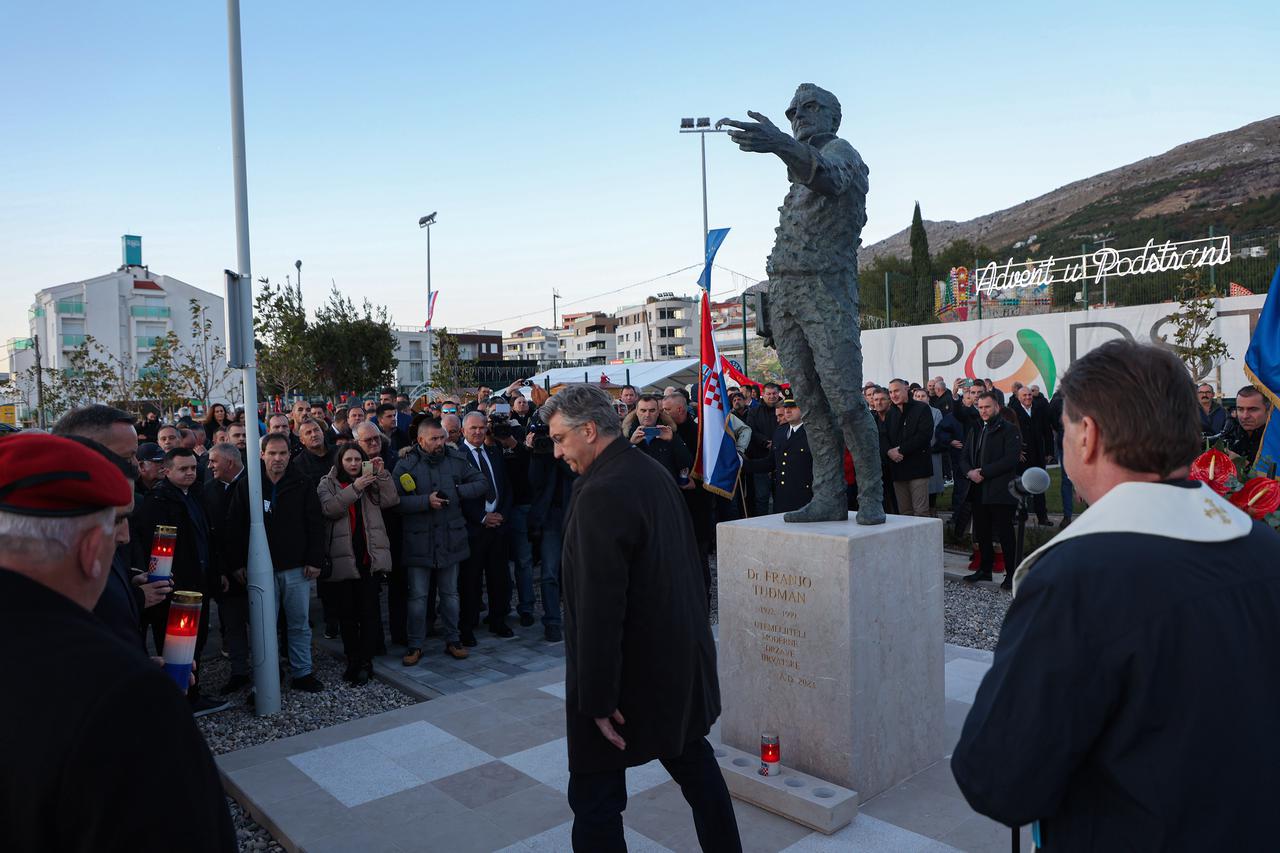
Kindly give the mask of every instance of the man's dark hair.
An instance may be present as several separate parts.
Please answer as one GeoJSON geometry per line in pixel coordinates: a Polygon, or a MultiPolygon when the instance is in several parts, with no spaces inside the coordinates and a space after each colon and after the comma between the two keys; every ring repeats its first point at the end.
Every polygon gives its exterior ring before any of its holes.
{"type": "Polygon", "coordinates": [[[1001,405],[998,395],[991,391],[982,391],[977,398],[979,400],[986,399],[990,399],[997,404],[997,406],[1001,405]]]}
{"type": "Polygon", "coordinates": [[[1242,396],[1249,397],[1257,396],[1261,397],[1264,410],[1270,408],[1270,401],[1264,393],[1254,385],[1250,384],[1241,388],[1236,394],[1237,399],[1242,396]]]}
{"type": "MultiPolygon", "coordinates": [[[[131,461],[115,453],[97,441],[82,434],[64,434],[65,438],[80,444],[100,454],[110,462],[131,482],[137,479],[139,475],[136,465],[131,461]]],[[[111,408],[103,405],[101,408],[111,408]]]]}
{"type": "Polygon", "coordinates": [[[763,389],[767,390],[772,389],[781,392],[781,387],[778,383],[774,382],[768,382],[763,385],[763,389]]]}
{"type": "Polygon", "coordinates": [[[630,384],[625,384],[621,387],[620,392],[626,390],[639,391],[636,387],[630,384]]]}
{"type": "Polygon", "coordinates": [[[687,390],[683,388],[674,388],[667,396],[682,396],[687,406],[690,401],[690,396],[687,390]]]}
{"type": "Polygon", "coordinates": [[[179,432],[180,439],[185,440],[193,435],[191,430],[186,428],[179,428],[178,432],[179,432]]]}
{"type": "Polygon", "coordinates": [[[395,388],[387,386],[383,388],[379,391],[379,395],[385,394],[390,395],[394,397],[397,393],[395,388]]]}
{"type": "Polygon", "coordinates": [[[193,450],[189,448],[179,447],[175,447],[165,453],[165,459],[166,463],[171,462],[177,458],[194,458],[195,454],[193,450]]]}
{"type": "Polygon", "coordinates": [[[1194,460],[1201,447],[1199,408],[1194,385],[1184,364],[1169,350],[1115,338],[1074,361],[1061,381],[1065,416],[1075,423],[1088,416],[1097,424],[1104,452],[1117,464],[1129,470],[1165,477],[1194,460]]]}
{"type": "Polygon", "coordinates": [[[375,411],[376,416],[380,417],[387,412],[396,412],[396,406],[391,403],[384,403],[378,405],[375,411]]]}
{"type": "Polygon", "coordinates": [[[651,394],[642,394],[637,399],[637,406],[639,402],[652,402],[660,405],[661,402],[657,395],[651,394]]]}
{"type": "Polygon", "coordinates": [[[94,404],[72,410],[59,419],[52,429],[53,434],[67,437],[80,436],[96,440],[107,436],[113,424],[122,423],[134,428],[135,420],[132,415],[119,408],[100,404],[94,404]]]}
{"type": "Polygon", "coordinates": [[[260,438],[260,448],[261,452],[265,452],[269,445],[274,442],[280,442],[285,444],[286,448],[290,447],[289,439],[284,435],[280,433],[267,433],[260,438]]]}
{"type": "Polygon", "coordinates": [[[905,380],[901,378],[895,378],[890,380],[890,385],[897,383],[909,388],[910,390],[910,384],[905,380]]]}

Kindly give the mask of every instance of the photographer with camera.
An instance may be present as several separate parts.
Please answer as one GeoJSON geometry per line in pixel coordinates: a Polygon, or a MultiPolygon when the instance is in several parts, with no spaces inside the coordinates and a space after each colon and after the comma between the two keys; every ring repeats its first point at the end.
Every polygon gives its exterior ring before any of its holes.
{"type": "Polygon", "coordinates": [[[532,497],[527,522],[528,536],[539,557],[544,636],[548,642],[557,643],[563,641],[560,599],[560,572],[564,522],[576,476],[566,462],[556,458],[548,427],[535,415],[531,418],[524,445],[529,449],[528,474],[532,497]]]}

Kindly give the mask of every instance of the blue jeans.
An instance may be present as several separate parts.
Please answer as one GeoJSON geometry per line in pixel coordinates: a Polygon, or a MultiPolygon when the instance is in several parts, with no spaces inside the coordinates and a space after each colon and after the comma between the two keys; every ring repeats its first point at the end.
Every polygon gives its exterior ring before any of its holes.
{"type": "Polygon", "coordinates": [[[544,627],[560,627],[562,623],[560,603],[560,577],[563,536],[560,522],[558,520],[544,528],[540,546],[541,569],[541,590],[544,615],[542,621],[544,627]]]}
{"type": "Polygon", "coordinates": [[[303,566],[274,572],[274,577],[277,602],[284,610],[287,628],[287,643],[291,678],[297,679],[312,673],[311,645],[311,631],[309,616],[311,581],[305,577],[303,566]]]}
{"type": "Polygon", "coordinates": [[[408,576],[407,629],[408,648],[422,649],[426,638],[427,596],[433,573],[436,579],[439,598],[438,613],[443,623],[446,642],[456,644],[460,638],[458,622],[459,616],[458,573],[459,564],[436,568],[406,566],[408,576]]]}
{"type": "Polygon", "coordinates": [[[509,553],[514,557],[514,585],[518,595],[517,613],[521,615],[532,615],[534,610],[533,567],[533,559],[532,544],[529,539],[527,522],[530,509],[529,504],[513,506],[508,518],[509,553]]]}
{"type": "Polygon", "coordinates": [[[1059,462],[1061,470],[1061,480],[1060,491],[1063,508],[1064,519],[1070,520],[1073,515],[1074,486],[1068,476],[1063,459],[1063,433],[1054,433],[1054,440],[1055,455],[1059,462]]]}

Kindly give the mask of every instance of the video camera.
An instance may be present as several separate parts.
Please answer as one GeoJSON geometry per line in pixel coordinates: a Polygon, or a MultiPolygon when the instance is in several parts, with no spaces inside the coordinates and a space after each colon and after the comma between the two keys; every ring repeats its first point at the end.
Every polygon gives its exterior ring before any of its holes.
{"type": "Polygon", "coordinates": [[[529,421],[528,431],[532,437],[532,452],[536,454],[550,454],[554,452],[554,445],[549,433],[549,426],[542,422],[536,415],[529,421]]]}
{"type": "Polygon", "coordinates": [[[513,431],[511,422],[508,415],[495,412],[489,415],[489,425],[490,433],[495,440],[501,441],[513,437],[513,431]]]}

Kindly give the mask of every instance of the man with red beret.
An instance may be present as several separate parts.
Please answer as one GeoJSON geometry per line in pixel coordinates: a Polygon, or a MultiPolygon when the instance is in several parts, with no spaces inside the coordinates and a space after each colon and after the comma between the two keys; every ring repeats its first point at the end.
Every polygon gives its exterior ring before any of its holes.
{"type": "Polygon", "coordinates": [[[40,434],[0,440],[0,630],[0,683],[12,686],[0,695],[0,851],[104,849],[235,851],[236,840],[214,763],[183,697],[163,671],[124,642],[91,613],[110,575],[117,518],[132,502],[132,487],[116,466],[95,450],[65,438],[40,434]],[[140,808],[138,797],[148,791],[163,792],[156,808],[140,808]]]}

